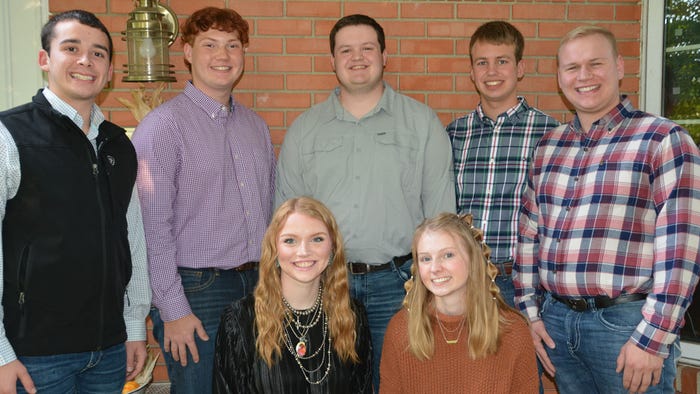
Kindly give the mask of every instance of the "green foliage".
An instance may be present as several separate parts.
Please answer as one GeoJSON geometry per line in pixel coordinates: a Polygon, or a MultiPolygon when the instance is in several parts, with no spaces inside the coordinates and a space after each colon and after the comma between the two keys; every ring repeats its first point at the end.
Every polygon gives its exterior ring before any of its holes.
{"type": "Polygon", "coordinates": [[[690,132],[696,143],[700,144],[700,124],[696,124],[700,117],[700,1],[689,0],[666,0],[666,39],[664,97],[664,115],[680,124],[690,132]]]}

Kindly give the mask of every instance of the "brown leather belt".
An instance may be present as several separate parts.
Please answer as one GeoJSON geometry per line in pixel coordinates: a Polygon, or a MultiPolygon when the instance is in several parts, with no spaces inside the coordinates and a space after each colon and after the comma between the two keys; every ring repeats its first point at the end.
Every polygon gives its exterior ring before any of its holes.
{"type": "Polygon", "coordinates": [[[259,266],[257,261],[253,261],[245,263],[233,268],[233,270],[241,272],[255,269],[259,266]]]}
{"type": "Polygon", "coordinates": [[[394,257],[391,261],[381,264],[370,264],[359,262],[348,262],[348,270],[353,274],[363,274],[385,270],[390,269],[392,262],[396,267],[400,267],[412,258],[412,254],[410,253],[403,256],[394,257]]]}
{"type": "Polygon", "coordinates": [[[622,294],[616,298],[612,298],[602,295],[601,296],[577,298],[567,298],[551,293],[550,293],[554,299],[560,302],[576,312],[584,312],[591,309],[594,305],[596,309],[601,309],[630,302],[647,299],[647,293],[640,293],[622,294]]]}
{"type": "Polygon", "coordinates": [[[512,273],[513,264],[513,260],[509,258],[509,260],[494,263],[494,264],[499,270],[499,275],[503,276],[510,277],[512,273]]]}

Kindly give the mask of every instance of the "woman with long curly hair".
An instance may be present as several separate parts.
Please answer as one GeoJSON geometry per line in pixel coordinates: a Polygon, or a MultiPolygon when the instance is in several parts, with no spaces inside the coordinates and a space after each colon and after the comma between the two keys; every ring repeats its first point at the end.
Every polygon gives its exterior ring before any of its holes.
{"type": "Polygon", "coordinates": [[[456,392],[465,393],[537,393],[539,386],[534,348],[526,321],[520,314],[505,303],[494,280],[499,271],[490,261],[490,249],[483,241],[483,233],[472,226],[472,216],[443,213],[434,218],[425,220],[415,231],[412,247],[413,263],[411,270],[413,276],[405,285],[407,292],[402,309],[392,318],[386,333],[380,366],[380,393],[456,392]]]}
{"type": "Polygon", "coordinates": [[[371,378],[371,348],[368,324],[364,308],[349,297],[348,280],[342,238],[335,219],[327,207],[318,201],[307,196],[287,200],[275,212],[263,239],[258,285],[253,294],[232,304],[225,310],[217,338],[214,371],[214,393],[370,393],[372,389],[371,378]]]}

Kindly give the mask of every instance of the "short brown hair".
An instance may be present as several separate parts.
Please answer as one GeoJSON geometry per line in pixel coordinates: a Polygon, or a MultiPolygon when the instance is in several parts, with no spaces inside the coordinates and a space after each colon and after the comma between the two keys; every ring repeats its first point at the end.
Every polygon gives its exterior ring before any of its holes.
{"type": "Polygon", "coordinates": [[[472,58],[472,50],[474,45],[478,42],[485,42],[498,45],[514,45],[515,49],[515,59],[518,64],[522,59],[524,48],[524,39],[522,34],[516,27],[509,23],[504,21],[491,21],[483,24],[477,29],[471,37],[469,45],[469,50],[470,58],[472,58]]]}
{"type": "MultiPolygon", "coordinates": [[[[240,40],[244,47],[247,47],[249,43],[249,24],[242,16],[232,9],[210,7],[206,7],[194,12],[183,24],[181,30],[181,43],[186,44],[193,45],[195,38],[198,34],[209,30],[214,29],[226,32],[237,32],[240,40]]],[[[191,72],[191,64],[185,59],[186,65],[191,72]]]]}

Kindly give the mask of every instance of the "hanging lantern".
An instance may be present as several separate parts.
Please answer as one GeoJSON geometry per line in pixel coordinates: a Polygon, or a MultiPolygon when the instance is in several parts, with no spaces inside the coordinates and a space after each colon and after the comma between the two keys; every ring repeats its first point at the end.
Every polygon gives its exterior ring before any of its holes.
{"type": "Polygon", "coordinates": [[[179,30],[175,13],[168,7],[159,3],[158,0],[139,0],[139,4],[131,13],[124,33],[127,44],[128,64],[125,65],[127,74],[122,80],[126,82],[152,82],[159,81],[172,82],[176,81],[173,70],[174,66],[170,64],[168,47],[175,41],[179,30]]]}

